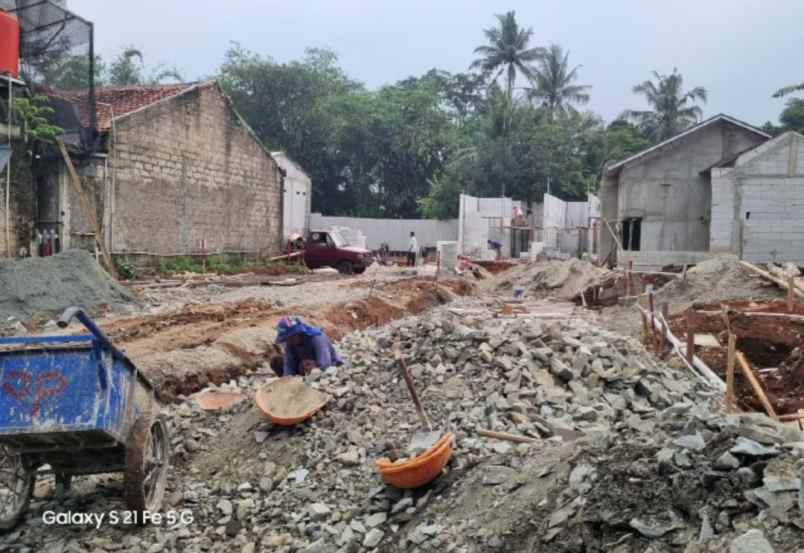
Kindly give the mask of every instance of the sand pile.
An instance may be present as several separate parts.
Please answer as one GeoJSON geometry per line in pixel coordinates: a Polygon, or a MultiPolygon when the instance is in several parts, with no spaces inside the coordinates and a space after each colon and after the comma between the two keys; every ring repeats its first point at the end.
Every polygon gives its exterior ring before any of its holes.
{"type": "Polygon", "coordinates": [[[554,261],[527,266],[516,272],[499,285],[498,289],[509,289],[514,285],[524,287],[527,294],[541,297],[548,296],[564,300],[572,300],[584,289],[594,284],[601,284],[609,278],[615,278],[616,274],[604,268],[599,267],[587,261],[573,258],[565,261],[554,261]]]}
{"type": "Polygon", "coordinates": [[[89,253],[81,250],[70,250],[54,256],[43,258],[30,258],[12,261],[0,261],[0,321],[6,321],[11,317],[25,321],[37,315],[54,315],[71,306],[79,306],[88,310],[102,306],[112,306],[136,302],[134,296],[110,277],[89,253]]]}

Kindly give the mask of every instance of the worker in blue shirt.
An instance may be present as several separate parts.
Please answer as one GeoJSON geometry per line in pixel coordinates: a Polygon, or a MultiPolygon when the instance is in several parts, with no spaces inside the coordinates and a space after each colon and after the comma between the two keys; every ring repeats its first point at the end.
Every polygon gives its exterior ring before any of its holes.
{"type": "MultiPolygon", "coordinates": [[[[281,376],[289,376],[304,375],[314,368],[325,369],[332,366],[341,366],[343,362],[327,336],[321,329],[307,325],[298,317],[286,317],[279,321],[277,328],[277,334],[276,343],[283,346],[284,354],[281,376]]],[[[273,367],[278,374],[277,367],[273,367]]]]}

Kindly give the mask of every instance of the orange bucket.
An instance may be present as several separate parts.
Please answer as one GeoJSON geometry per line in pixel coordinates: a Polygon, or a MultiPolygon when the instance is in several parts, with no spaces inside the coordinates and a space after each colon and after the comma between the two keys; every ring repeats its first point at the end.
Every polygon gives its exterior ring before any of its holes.
{"type": "Polygon", "coordinates": [[[274,424],[287,427],[296,425],[310,418],[325,406],[331,397],[305,385],[301,377],[283,377],[259,389],[255,399],[258,407],[274,424]]]}
{"type": "Polygon", "coordinates": [[[441,472],[453,454],[455,439],[453,433],[447,433],[434,445],[424,453],[412,459],[402,463],[393,463],[387,458],[381,458],[375,462],[383,480],[388,484],[398,488],[407,489],[420,487],[434,480],[441,472]]]}

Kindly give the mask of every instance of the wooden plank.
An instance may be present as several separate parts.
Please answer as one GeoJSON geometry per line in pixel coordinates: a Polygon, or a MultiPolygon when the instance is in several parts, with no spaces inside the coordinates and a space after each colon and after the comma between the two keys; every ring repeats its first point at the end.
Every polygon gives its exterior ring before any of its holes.
{"type": "Polygon", "coordinates": [[[736,346],[736,336],[733,334],[729,334],[728,343],[727,371],[726,378],[726,405],[728,413],[737,411],[736,404],[736,397],[734,391],[734,375],[736,346]]]}
{"type": "Polygon", "coordinates": [[[736,358],[744,375],[748,380],[754,392],[755,393],[765,409],[768,415],[775,419],[779,419],[772,405],[768,399],[759,381],[756,377],[750,364],[742,352],[736,351],[736,358]]]}

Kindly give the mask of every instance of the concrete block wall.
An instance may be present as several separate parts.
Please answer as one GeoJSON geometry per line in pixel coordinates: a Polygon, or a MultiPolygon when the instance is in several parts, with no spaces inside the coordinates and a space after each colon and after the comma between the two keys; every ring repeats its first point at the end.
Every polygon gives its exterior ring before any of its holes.
{"type": "Polygon", "coordinates": [[[197,252],[203,239],[209,251],[261,251],[266,254],[278,252],[281,243],[282,219],[279,175],[276,163],[241,122],[216,84],[212,83],[136,112],[117,121],[115,143],[110,156],[117,167],[112,226],[112,247],[115,252],[153,252],[161,255],[197,252]]]}
{"type": "Polygon", "coordinates": [[[632,260],[634,270],[661,270],[661,268],[670,265],[675,265],[679,266],[697,264],[718,254],[714,252],[684,251],[621,251],[617,254],[618,264],[621,267],[627,267],[632,260]]]}
{"type": "Polygon", "coordinates": [[[623,167],[618,178],[608,185],[619,187],[615,195],[607,193],[602,195],[604,215],[608,218],[612,210],[605,203],[616,197],[617,205],[616,219],[642,218],[641,249],[659,251],[704,251],[709,249],[712,193],[709,181],[701,172],[724,159],[766,141],[762,136],[741,127],[721,121],[701,128],[648,154],[643,158],[623,167]]]}
{"type": "Polygon", "coordinates": [[[736,214],[739,207],[739,187],[737,182],[736,173],[732,168],[716,169],[711,170],[712,208],[710,226],[710,251],[721,252],[737,251],[739,247],[739,233],[737,227],[736,214]]]}
{"type": "Polygon", "coordinates": [[[740,214],[743,228],[743,241],[742,252],[744,259],[753,262],[793,262],[804,265],[804,176],[786,177],[747,178],[742,181],[742,202],[740,214]]]}

